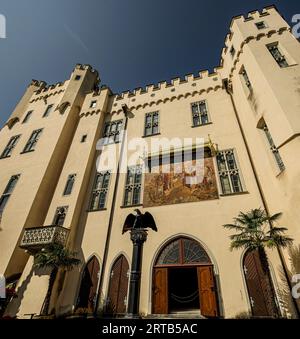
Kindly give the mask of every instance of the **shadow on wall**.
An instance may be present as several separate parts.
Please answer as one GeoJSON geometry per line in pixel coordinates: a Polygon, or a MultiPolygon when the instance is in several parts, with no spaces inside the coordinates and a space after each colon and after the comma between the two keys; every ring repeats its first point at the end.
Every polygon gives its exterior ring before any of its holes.
{"type": "MultiPolygon", "coordinates": [[[[284,312],[284,316],[288,318],[297,319],[297,315],[294,309],[294,305],[292,301],[292,297],[287,283],[285,277],[285,275],[282,268],[280,268],[281,284],[279,293],[281,305],[284,312]]],[[[296,246],[293,246],[289,248],[288,252],[290,260],[290,267],[289,275],[291,280],[294,275],[300,274],[300,245],[296,246]]],[[[298,306],[298,309],[300,309],[300,299],[297,299],[296,302],[298,306]]],[[[293,286],[297,285],[294,282],[293,286]]]]}
{"type": "MultiPolygon", "coordinates": [[[[48,269],[35,269],[32,267],[30,271],[25,280],[23,280],[22,284],[17,288],[16,295],[17,295],[9,304],[5,312],[5,316],[12,317],[16,317],[20,310],[21,305],[24,299],[25,294],[33,276],[38,276],[38,277],[46,275],[50,275],[50,270],[48,269]]],[[[30,315],[29,313],[28,316],[30,315]]]]}
{"type": "Polygon", "coordinates": [[[77,299],[77,295],[80,287],[81,281],[81,274],[84,269],[86,264],[82,249],[80,250],[75,257],[81,261],[81,265],[76,268],[70,271],[66,271],[64,270],[59,272],[57,280],[55,285],[53,289],[53,295],[51,298],[51,304],[52,306],[51,311],[54,310],[56,317],[72,314],[76,306],[77,299]]]}

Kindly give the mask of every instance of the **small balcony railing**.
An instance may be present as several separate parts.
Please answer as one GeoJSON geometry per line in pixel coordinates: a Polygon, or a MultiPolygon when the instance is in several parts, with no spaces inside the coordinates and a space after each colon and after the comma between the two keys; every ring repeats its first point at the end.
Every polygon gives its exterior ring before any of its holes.
{"type": "Polygon", "coordinates": [[[60,244],[65,245],[69,232],[69,230],[63,227],[54,225],[46,226],[25,229],[20,245],[21,248],[29,250],[37,250],[51,244],[56,243],[60,244]]]}

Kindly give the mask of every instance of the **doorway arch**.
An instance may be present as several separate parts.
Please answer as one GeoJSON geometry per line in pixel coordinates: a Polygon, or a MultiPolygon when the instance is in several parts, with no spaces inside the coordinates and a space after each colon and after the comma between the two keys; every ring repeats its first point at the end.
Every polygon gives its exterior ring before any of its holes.
{"type": "Polygon", "coordinates": [[[207,317],[217,317],[219,313],[217,302],[217,290],[214,273],[214,266],[208,254],[201,244],[197,241],[188,237],[177,237],[166,244],[164,248],[159,252],[155,261],[153,272],[152,305],[152,313],[157,314],[164,314],[193,311],[207,317]]]}
{"type": "Polygon", "coordinates": [[[110,276],[106,309],[107,313],[120,314],[125,314],[127,306],[127,297],[129,278],[129,265],[127,260],[124,255],[120,255],[115,261],[112,266],[110,276]]]}
{"type": "Polygon", "coordinates": [[[247,288],[249,300],[251,308],[252,316],[257,317],[278,317],[279,311],[276,303],[276,299],[275,290],[272,281],[270,271],[268,267],[268,262],[264,265],[262,264],[262,260],[267,260],[267,258],[262,258],[258,250],[249,250],[244,254],[243,261],[243,271],[247,288]]]}
{"type": "Polygon", "coordinates": [[[77,303],[76,309],[80,309],[80,308],[84,309],[89,313],[93,313],[95,310],[97,297],[97,293],[100,273],[100,266],[99,261],[96,256],[92,256],[85,266],[82,276],[80,288],[77,303]]]}

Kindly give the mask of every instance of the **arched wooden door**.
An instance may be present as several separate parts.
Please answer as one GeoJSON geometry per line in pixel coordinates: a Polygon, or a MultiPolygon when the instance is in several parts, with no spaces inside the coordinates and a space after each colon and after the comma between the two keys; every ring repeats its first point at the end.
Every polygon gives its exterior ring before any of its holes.
{"type": "Polygon", "coordinates": [[[214,317],[218,316],[217,291],[214,274],[213,265],[208,255],[200,243],[192,239],[186,238],[177,238],[166,246],[160,253],[156,261],[153,273],[153,281],[152,302],[154,314],[167,314],[172,312],[177,307],[186,312],[191,308],[201,310],[202,315],[208,317],[214,317]]]}
{"type": "Polygon", "coordinates": [[[278,317],[278,309],[276,305],[276,298],[273,285],[271,279],[270,274],[268,269],[264,269],[258,251],[248,251],[244,257],[244,261],[243,265],[245,278],[246,282],[252,311],[252,315],[256,317],[278,317]]]}
{"type": "Polygon", "coordinates": [[[82,277],[80,290],[77,303],[77,309],[80,308],[86,309],[88,313],[93,313],[95,310],[97,294],[97,291],[100,273],[100,265],[98,260],[94,255],[86,265],[82,277]]]}
{"type": "Polygon", "coordinates": [[[128,286],[129,278],[129,265],[127,260],[123,254],[117,258],[111,269],[110,280],[109,284],[107,306],[107,311],[116,314],[122,314],[126,313],[127,299],[128,286]]]}

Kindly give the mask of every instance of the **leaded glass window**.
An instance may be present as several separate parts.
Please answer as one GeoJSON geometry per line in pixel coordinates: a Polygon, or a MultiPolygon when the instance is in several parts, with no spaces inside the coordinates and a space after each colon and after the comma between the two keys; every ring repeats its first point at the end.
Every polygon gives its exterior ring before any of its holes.
{"type": "Polygon", "coordinates": [[[10,157],[14,148],[19,140],[21,135],[16,135],[18,136],[13,136],[9,141],[7,145],[2,153],[0,157],[1,159],[4,158],[10,157]]]}
{"type": "Polygon", "coordinates": [[[48,105],[43,115],[43,119],[45,117],[48,117],[52,111],[54,107],[54,105],[52,104],[50,105],[48,105]]]}
{"type": "Polygon", "coordinates": [[[15,187],[20,176],[21,175],[15,175],[11,177],[2,195],[0,198],[0,217],[2,213],[13,191],[15,187]]]}
{"type": "Polygon", "coordinates": [[[134,206],[140,204],[140,200],[142,184],[142,171],[143,167],[141,166],[134,166],[128,168],[127,173],[125,189],[124,204],[124,206],[134,206]]]}
{"type": "Polygon", "coordinates": [[[105,125],[103,139],[104,137],[104,144],[109,144],[116,143],[120,141],[120,136],[123,125],[123,120],[119,120],[117,121],[111,122],[107,122],[105,125]]]}
{"type": "Polygon", "coordinates": [[[159,133],[159,112],[150,112],[152,113],[147,113],[145,117],[145,128],[144,135],[147,136],[155,135],[159,133]]]}
{"type": "Polygon", "coordinates": [[[192,110],[193,126],[195,127],[207,124],[209,123],[209,119],[207,105],[206,101],[201,101],[192,104],[192,110]]]}
{"type": "Polygon", "coordinates": [[[180,265],[203,264],[210,264],[211,260],[203,247],[196,241],[191,239],[185,238],[180,238],[168,244],[163,250],[159,256],[156,262],[156,266],[169,265],[180,265]]]}
{"type": "Polygon", "coordinates": [[[35,130],[30,137],[23,151],[23,153],[25,153],[29,152],[34,151],[34,149],[37,143],[42,132],[42,129],[38,129],[40,130],[35,130]]]}
{"type": "Polygon", "coordinates": [[[282,68],[288,67],[289,65],[286,59],[286,58],[281,52],[279,48],[278,44],[272,44],[267,46],[271,54],[279,66],[282,68]]]}
{"type": "Polygon", "coordinates": [[[27,112],[25,117],[22,122],[22,124],[23,124],[29,121],[29,120],[33,113],[32,109],[31,111],[27,112]]]}
{"type": "Polygon", "coordinates": [[[58,207],[55,213],[54,219],[53,221],[53,225],[57,226],[61,226],[62,227],[64,223],[68,209],[68,206],[63,206],[65,207],[58,207]]]}
{"type": "Polygon", "coordinates": [[[195,241],[188,239],[183,239],[183,245],[184,253],[183,260],[184,264],[201,263],[208,263],[211,261],[210,260],[205,250],[195,241]]]}
{"type": "Polygon", "coordinates": [[[278,149],[275,144],[274,142],[271,134],[266,123],[264,123],[263,130],[265,134],[267,139],[270,146],[270,149],[280,170],[281,171],[285,170],[285,166],[282,159],[278,149]]]}
{"type": "Polygon", "coordinates": [[[96,174],[92,195],[91,205],[90,206],[90,210],[93,211],[104,209],[106,204],[106,200],[108,192],[111,173],[108,171],[104,172],[101,172],[96,174]]]}
{"type": "Polygon", "coordinates": [[[234,152],[234,150],[230,149],[232,150],[220,151],[217,156],[217,160],[218,170],[222,192],[225,196],[226,195],[234,193],[239,193],[243,191],[242,183],[241,182],[240,171],[237,164],[234,152]]]}
{"type": "Polygon", "coordinates": [[[76,174],[71,174],[70,176],[69,174],[67,181],[64,192],[64,196],[69,195],[73,192],[72,191],[74,184],[76,176],[76,174]]]}
{"type": "Polygon", "coordinates": [[[250,90],[252,89],[252,85],[249,78],[247,73],[244,67],[241,72],[241,74],[243,78],[246,85],[249,89],[250,90]]]}

